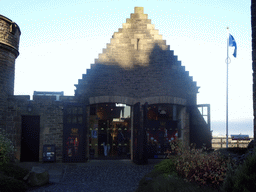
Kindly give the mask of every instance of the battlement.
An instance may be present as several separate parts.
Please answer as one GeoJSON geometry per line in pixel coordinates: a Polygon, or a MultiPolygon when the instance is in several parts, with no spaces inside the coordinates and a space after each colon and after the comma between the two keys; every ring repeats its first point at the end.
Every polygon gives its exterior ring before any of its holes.
{"type": "Polygon", "coordinates": [[[14,53],[16,57],[19,55],[19,51],[18,53],[19,47],[19,43],[21,32],[19,26],[14,22],[6,17],[2,15],[0,15],[0,48],[8,49],[8,51],[10,51],[14,53]]]}

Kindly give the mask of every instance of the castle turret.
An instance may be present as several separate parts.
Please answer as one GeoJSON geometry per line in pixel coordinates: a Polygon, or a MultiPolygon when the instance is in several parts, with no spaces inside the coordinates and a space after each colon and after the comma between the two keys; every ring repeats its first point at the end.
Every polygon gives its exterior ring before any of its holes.
{"type": "Polygon", "coordinates": [[[8,96],[14,94],[14,84],[15,64],[15,59],[18,57],[19,53],[18,51],[19,47],[19,42],[21,33],[19,28],[18,25],[11,20],[1,15],[0,16],[0,127],[3,128],[5,127],[5,122],[7,111],[8,104],[7,103],[8,96]]]}

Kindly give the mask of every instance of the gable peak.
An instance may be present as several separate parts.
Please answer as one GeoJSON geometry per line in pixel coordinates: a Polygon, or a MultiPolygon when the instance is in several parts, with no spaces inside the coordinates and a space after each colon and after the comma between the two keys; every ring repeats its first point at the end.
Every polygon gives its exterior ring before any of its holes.
{"type": "Polygon", "coordinates": [[[144,14],[144,8],[142,7],[135,7],[134,9],[134,13],[136,13],[141,14],[139,13],[144,14]]]}

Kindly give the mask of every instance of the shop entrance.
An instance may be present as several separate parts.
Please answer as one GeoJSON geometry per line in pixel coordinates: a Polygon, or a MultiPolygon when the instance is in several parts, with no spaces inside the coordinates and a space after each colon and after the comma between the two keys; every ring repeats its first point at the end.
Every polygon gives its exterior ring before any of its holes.
{"type": "Polygon", "coordinates": [[[147,140],[147,144],[148,158],[161,158],[165,157],[165,152],[169,151],[173,151],[171,149],[171,145],[177,142],[177,138],[181,137],[180,123],[180,113],[181,107],[176,105],[166,104],[153,104],[148,106],[147,116],[146,118],[145,125],[147,140]]]}
{"type": "Polygon", "coordinates": [[[130,107],[124,104],[110,103],[105,104],[95,104],[90,106],[90,131],[89,142],[90,158],[103,159],[130,159],[131,151],[131,128],[130,107]]]}

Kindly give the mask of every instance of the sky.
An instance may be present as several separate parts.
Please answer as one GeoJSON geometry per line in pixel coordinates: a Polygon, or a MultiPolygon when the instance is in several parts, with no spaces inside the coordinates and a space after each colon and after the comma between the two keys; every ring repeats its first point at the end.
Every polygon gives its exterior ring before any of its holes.
{"type": "Polygon", "coordinates": [[[120,0],[107,1],[72,0],[0,0],[0,13],[18,24],[21,30],[20,45],[19,50],[20,54],[16,61],[14,95],[31,95],[31,100],[34,91],[64,91],[64,95],[74,95],[75,85],[90,66],[110,41],[113,34],[118,31],[134,11],[134,7],[144,7],[144,12],[159,31],[166,43],[178,58],[200,88],[197,99],[197,104],[211,104],[211,129],[214,135],[226,135],[226,89],[227,67],[225,61],[227,57],[227,27],[237,43],[237,58],[233,57],[234,48],[229,46],[229,56],[231,60],[229,67],[229,135],[236,134],[246,134],[253,138],[253,118],[251,36],[251,14],[250,9],[251,1],[247,0],[166,0],[159,1],[153,0],[132,1],[120,0]]]}

